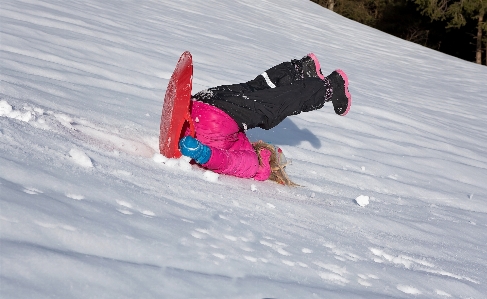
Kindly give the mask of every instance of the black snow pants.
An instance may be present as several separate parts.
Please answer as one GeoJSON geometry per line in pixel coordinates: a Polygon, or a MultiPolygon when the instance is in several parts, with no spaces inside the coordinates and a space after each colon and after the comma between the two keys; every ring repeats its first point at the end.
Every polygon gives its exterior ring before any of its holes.
{"type": "Polygon", "coordinates": [[[259,127],[267,130],[273,128],[289,116],[322,108],[326,100],[326,94],[329,83],[318,78],[303,77],[302,71],[297,66],[297,59],[290,62],[284,62],[269,69],[254,79],[245,83],[218,86],[199,92],[192,97],[197,100],[215,106],[231,116],[242,130],[259,127]]]}

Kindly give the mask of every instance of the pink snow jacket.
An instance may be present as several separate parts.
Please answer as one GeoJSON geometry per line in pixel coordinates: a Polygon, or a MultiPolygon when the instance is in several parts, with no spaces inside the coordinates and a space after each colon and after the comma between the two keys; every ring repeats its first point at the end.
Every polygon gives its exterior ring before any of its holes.
{"type": "Polygon", "coordinates": [[[193,120],[195,128],[195,138],[211,148],[211,156],[208,162],[201,165],[204,167],[218,173],[244,178],[251,178],[262,181],[269,178],[271,171],[269,161],[271,155],[270,151],[263,149],[260,153],[263,164],[259,166],[258,157],[251,144],[244,132],[240,130],[236,122],[227,114],[214,106],[194,100],[193,99],[191,109],[191,116],[193,120]]]}

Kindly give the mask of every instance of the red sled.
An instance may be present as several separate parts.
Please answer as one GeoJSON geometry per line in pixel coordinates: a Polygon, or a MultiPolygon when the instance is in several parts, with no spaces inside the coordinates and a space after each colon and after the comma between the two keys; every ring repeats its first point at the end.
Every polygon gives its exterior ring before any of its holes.
{"type": "Polygon", "coordinates": [[[179,141],[183,136],[189,126],[191,136],[194,137],[195,135],[194,125],[190,115],[190,103],[192,87],[192,80],[193,70],[192,57],[190,52],[186,51],[181,56],[169,81],[165,95],[161,118],[159,143],[160,153],[168,158],[178,158],[182,156],[178,145],[179,141]]]}

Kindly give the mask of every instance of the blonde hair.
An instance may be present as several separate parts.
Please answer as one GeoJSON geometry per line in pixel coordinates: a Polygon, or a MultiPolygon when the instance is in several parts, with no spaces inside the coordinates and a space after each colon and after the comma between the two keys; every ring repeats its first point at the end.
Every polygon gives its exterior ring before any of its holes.
{"type": "Polygon", "coordinates": [[[252,143],[254,149],[258,156],[259,164],[263,166],[263,162],[260,153],[261,149],[265,149],[270,150],[271,154],[269,162],[271,170],[271,173],[268,179],[284,185],[291,186],[299,186],[299,185],[291,181],[285,171],[285,168],[288,163],[284,164],[279,163],[278,153],[276,151],[275,147],[271,145],[260,140],[260,141],[252,143]]]}

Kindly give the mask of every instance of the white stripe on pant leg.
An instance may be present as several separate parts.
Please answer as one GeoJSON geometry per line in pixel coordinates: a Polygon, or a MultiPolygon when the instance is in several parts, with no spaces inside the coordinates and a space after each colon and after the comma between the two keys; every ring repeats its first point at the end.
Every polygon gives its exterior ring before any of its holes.
{"type": "Polygon", "coordinates": [[[270,79],[267,73],[265,72],[261,74],[264,78],[269,87],[273,88],[277,88],[276,87],[272,81],[270,79]]]}

